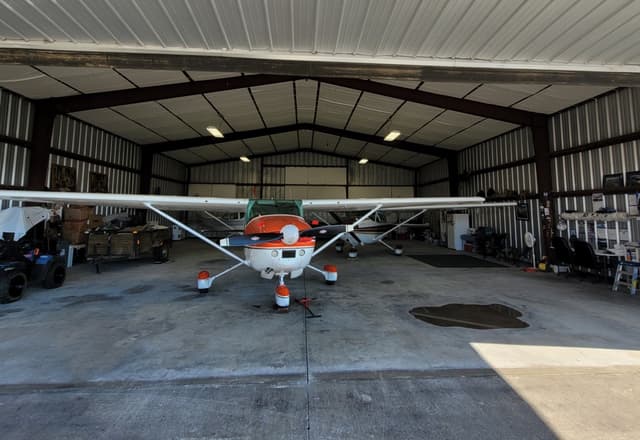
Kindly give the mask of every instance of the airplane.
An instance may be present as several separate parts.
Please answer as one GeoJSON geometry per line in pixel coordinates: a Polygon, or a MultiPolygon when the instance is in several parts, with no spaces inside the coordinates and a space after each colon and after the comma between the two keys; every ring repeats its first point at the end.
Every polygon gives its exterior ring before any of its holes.
{"type": "Polygon", "coordinates": [[[195,211],[193,216],[189,216],[190,223],[191,227],[199,231],[210,238],[215,237],[219,237],[231,234],[241,234],[246,223],[244,213],[235,213],[232,215],[217,215],[208,211],[195,211]]]}
{"type": "Polygon", "coordinates": [[[421,213],[431,208],[458,208],[472,205],[479,206],[485,201],[480,197],[436,197],[412,198],[344,199],[292,200],[272,200],[156,195],[61,192],[10,190],[0,190],[0,200],[59,204],[116,206],[150,210],[193,235],[233,260],[236,264],[214,275],[202,270],[197,276],[197,288],[202,293],[207,293],[215,280],[243,266],[256,270],[265,279],[278,279],[275,291],[275,303],[278,308],[287,311],[290,303],[290,293],[284,281],[287,275],[292,279],[300,277],[306,267],[322,275],[328,284],[336,283],[338,276],[337,268],[333,265],[326,265],[321,269],[311,264],[311,260],[341,238],[343,234],[352,232],[378,211],[418,209],[421,213]],[[244,212],[247,220],[243,235],[231,236],[217,243],[171,215],[166,211],[185,211],[244,212]],[[303,209],[318,211],[368,211],[353,223],[312,227],[303,218],[303,209]],[[226,248],[232,246],[244,247],[244,259],[226,248]],[[316,249],[316,237],[334,235],[321,246],[316,249]]]}
{"type": "MultiPolygon", "coordinates": [[[[402,227],[420,227],[424,228],[425,224],[414,224],[410,222],[423,214],[428,210],[443,209],[453,209],[458,210],[474,208],[503,207],[516,206],[517,202],[494,202],[490,203],[462,203],[456,206],[446,205],[439,206],[433,205],[420,210],[409,217],[397,223],[387,222],[382,212],[377,212],[372,216],[368,218],[351,232],[341,234],[343,239],[336,244],[336,252],[342,253],[346,244],[351,245],[348,254],[349,259],[358,257],[358,248],[372,244],[379,244],[387,248],[392,251],[393,255],[399,256],[403,254],[403,247],[399,245],[392,246],[384,240],[390,234],[402,227]]],[[[340,222],[343,221],[335,212],[329,212],[334,219],[340,222]]]]}

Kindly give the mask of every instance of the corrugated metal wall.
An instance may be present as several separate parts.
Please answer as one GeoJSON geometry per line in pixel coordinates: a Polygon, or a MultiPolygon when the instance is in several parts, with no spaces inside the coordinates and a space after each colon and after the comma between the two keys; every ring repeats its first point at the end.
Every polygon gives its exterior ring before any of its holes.
{"type": "Polygon", "coordinates": [[[248,163],[237,161],[223,163],[203,166],[195,166],[191,168],[191,172],[190,183],[219,183],[252,184],[258,184],[260,180],[261,159],[255,159],[248,163]]]}
{"type": "Polygon", "coordinates": [[[349,167],[348,171],[349,185],[356,186],[367,186],[391,185],[413,186],[415,183],[416,172],[414,171],[395,167],[373,164],[360,165],[355,161],[347,161],[349,167]]]}
{"type": "MultiPolygon", "coordinates": [[[[517,193],[537,193],[536,167],[533,163],[515,166],[495,171],[475,174],[480,170],[532,158],[534,153],[531,129],[524,127],[462,151],[459,156],[458,168],[461,175],[460,194],[464,196],[476,195],[481,190],[486,193],[490,188],[500,195],[511,191],[517,193]]],[[[621,89],[554,115],[550,119],[550,148],[554,152],[638,131],[640,127],[640,89],[621,89]]],[[[567,210],[592,212],[591,193],[601,191],[603,175],[640,170],[640,142],[629,142],[551,159],[553,192],[588,191],[588,196],[559,197],[554,201],[557,214],[567,210]]],[[[524,232],[531,231],[538,239],[538,253],[542,252],[541,229],[538,200],[528,200],[530,219],[527,223],[516,220],[514,209],[501,208],[472,210],[472,226],[488,225],[510,235],[510,245],[522,247],[524,232]]],[[[611,246],[626,236],[629,230],[632,241],[640,239],[640,222],[632,220],[624,222],[583,222],[571,221],[565,235],[575,234],[597,246],[597,231],[610,237],[607,245],[611,246]]],[[[423,167],[419,175],[419,182],[428,182],[431,176],[445,174],[447,162],[439,161],[423,167]]],[[[605,199],[605,205],[621,211],[628,211],[628,201],[624,195],[607,195],[605,199]]],[[[427,196],[438,195],[445,190],[446,181],[421,187],[418,194],[427,196]]]]}
{"type": "Polygon", "coordinates": [[[492,188],[497,194],[506,195],[514,192],[518,194],[524,193],[533,194],[537,193],[537,181],[535,163],[523,165],[499,170],[492,172],[473,175],[461,181],[459,189],[461,196],[474,196],[481,190],[488,195],[492,188]]]}
{"type": "MultiPolygon", "coordinates": [[[[60,154],[54,154],[50,156],[49,170],[47,180],[50,185],[51,169],[52,164],[68,166],[76,170],[76,191],[89,192],[89,181],[91,171],[108,175],[108,191],[114,193],[135,193],[139,191],[140,179],[137,170],[140,166],[140,150],[138,145],[100,129],[73,118],[65,116],[59,116],[55,119],[52,137],[51,148],[81,156],[86,157],[87,161],[77,158],[70,158],[60,154]],[[94,163],[91,159],[107,163],[114,164],[115,167],[94,163]]],[[[98,207],[97,212],[102,215],[108,215],[121,210],[120,208],[98,207]]]]}
{"type": "Polygon", "coordinates": [[[29,100],[6,90],[0,88],[0,134],[18,139],[27,141],[31,139],[31,127],[33,115],[33,107],[29,100]]]}
{"type": "Polygon", "coordinates": [[[312,167],[329,166],[345,166],[345,159],[333,156],[311,152],[293,152],[289,154],[268,157],[264,158],[265,164],[266,165],[297,166],[308,166],[312,167]]]}
{"type": "MultiPolygon", "coordinates": [[[[160,177],[165,177],[174,181],[187,182],[187,168],[184,164],[162,154],[154,155],[154,159],[152,167],[152,175],[160,177]]],[[[176,193],[176,195],[182,195],[186,194],[184,188],[181,193],[176,193]]]]}
{"type": "MultiPolygon", "coordinates": [[[[561,151],[570,148],[640,130],[640,88],[621,89],[551,117],[551,151],[561,151]]],[[[552,174],[554,190],[559,192],[580,191],[597,192],[602,188],[604,175],[640,170],[640,141],[612,145],[597,149],[559,157],[552,160],[552,174]]],[[[611,239],[600,244],[609,247],[618,242],[623,241],[627,233],[634,242],[640,240],[640,222],[635,220],[620,222],[596,222],[568,221],[568,230],[562,233],[567,238],[573,234],[592,243],[594,247],[598,245],[597,231],[611,239]]],[[[563,197],[555,200],[555,207],[558,213],[568,210],[592,212],[593,208],[591,196],[563,197]]],[[[620,211],[629,211],[628,201],[625,195],[608,195],[604,197],[604,205],[620,211]]]]}
{"type": "MultiPolygon", "coordinates": [[[[491,167],[510,163],[535,157],[531,128],[524,127],[515,130],[462,151],[459,156],[458,167],[462,177],[459,188],[460,196],[476,196],[481,190],[487,195],[492,189],[497,195],[520,194],[537,194],[537,181],[535,164],[531,163],[485,173],[473,174],[475,172],[491,167]],[[468,177],[463,177],[468,173],[472,174],[468,177]]],[[[515,208],[487,208],[470,210],[472,227],[491,226],[499,232],[508,234],[508,246],[524,248],[524,232],[532,232],[537,239],[536,251],[538,258],[542,253],[541,225],[538,200],[527,200],[529,207],[529,221],[516,220],[515,208]]]]}
{"type": "Polygon", "coordinates": [[[424,166],[420,168],[418,175],[418,183],[423,184],[431,182],[442,179],[448,178],[448,165],[446,159],[439,159],[424,166]]]}
{"type": "MultiPolygon", "coordinates": [[[[50,159],[47,179],[49,183],[52,164],[68,166],[76,169],[76,191],[89,192],[89,177],[91,172],[107,174],[109,191],[115,193],[138,193],[140,185],[139,171],[141,158],[139,145],[68,116],[57,116],[54,123],[51,146],[53,150],[50,159]]],[[[22,141],[30,141],[31,137],[33,114],[33,105],[29,100],[0,88],[0,134],[22,141]]],[[[0,185],[24,187],[27,183],[27,175],[30,151],[28,147],[0,141],[0,185]]],[[[186,181],[186,167],[180,163],[164,156],[158,156],[153,165],[154,178],[152,188],[159,187],[163,194],[185,194],[185,185],[175,181],[186,181]]],[[[108,214],[121,210],[117,208],[99,207],[98,212],[102,214],[108,214]]],[[[3,201],[2,208],[10,207],[10,202],[3,201]]]]}
{"type": "Polygon", "coordinates": [[[552,151],[561,150],[635,131],[640,130],[640,88],[625,88],[594,99],[553,116],[551,120],[551,145],[552,151]]]}
{"type": "Polygon", "coordinates": [[[498,165],[501,165],[532,157],[534,156],[534,151],[532,133],[530,128],[526,127],[514,130],[496,138],[494,138],[470,148],[464,150],[459,154],[458,163],[458,168],[460,173],[471,172],[498,165]]]}
{"type": "MultiPolygon", "coordinates": [[[[31,129],[33,110],[31,103],[26,99],[0,88],[0,134],[5,136],[23,141],[29,141],[31,136],[31,129]]],[[[0,142],[0,185],[15,186],[19,187],[26,185],[29,157],[29,150],[23,146],[5,142],[0,142]]],[[[16,202],[2,201],[1,209],[16,205],[16,202]]]]}
{"type": "MultiPolygon", "coordinates": [[[[5,185],[22,187],[26,185],[27,171],[30,153],[28,149],[23,147],[7,143],[0,142],[0,164],[1,168],[0,179],[0,185],[5,185]]],[[[13,202],[2,199],[0,209],[5,209],[12,206],[19,206],[19,202],[13,202]]]]}
{"type": "Polygon", "coordinates": [[[395,186],[413,187],[416,173],[411,170],[375,164],[360,165],[355,161],[320,153],[308,152],[291,152],[293,153],[254,159],[249,164],[238,161],[202,166],[195,166],[191,168],[191,176],[190,183],[237,184],[237,197],[260,197],[260,189],[264,198],[286,198],[285,181],[286,166],[321,167],[342,167],[347,169],[348,187],[395,186]]]}
{"type": "Polygon", "coordinates": [[[138,145],[93,126],[67,116],[57,116],[54,123],[51,147],[93,159],[104,161],[118,165],[136,169],[140,169],[140,153],[138,145]]]}
{"type": "MultiPolygon", "coordinates": [[[[187,181],[188,177],[187,167],[179,162],[162,154],[154,155],[152,167],[152,176],[150,184],[151,193],[163,195],[186,195],[188,185],[187,181]]],[[[147,211],[147,221],[169,226],[171,223],[162,217],[151,211],[147,211]]],[[[185,219],[181,212],[176,214],[174,211],[173,215],[177,215],[181,220],[185,219]]]]}
{"type": "MultiPolygon", "coordinates": [[[[424,197],[450,196],[449,181],[444,179],[448,179],[448,164],[446,159],[439,159],[420,168],[417,175],[418,185],[417,192],[417,196],[424,197]]],[[[435,217],[431,219],[434,224],[435,217]]]]}

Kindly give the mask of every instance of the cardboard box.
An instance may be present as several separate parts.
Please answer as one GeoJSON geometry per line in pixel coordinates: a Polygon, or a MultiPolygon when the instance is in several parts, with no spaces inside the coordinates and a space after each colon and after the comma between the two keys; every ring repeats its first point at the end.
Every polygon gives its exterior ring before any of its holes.
{"type": "Polygon", "coordinates": [[[65,221],[86,221],[92,213],[93,215],[95,207],[85,206],[69,206],[63,210],[63,217],[65,221]]]}
{"type": "Polygon", "coordinates": [[[103,221],[103,217],[99,215],[94,214],[90,214],[87,220],[87,228],[90,229],[94,229],[94,228],[102,226],[104,222],[103,221]]]}
{"type": "Polygon", "coordinates": [[[63,222],[63,231],[74,232],[84,232],[88,229],[87,222],[86,220],[78,220],[74,221],[68,220],[63,222]]]}
{"type": "Polygon", "coordinates": [[[84,231],[80,231],[64,230],[63,228],[63,239],[74,245],[81,244],[85,244],[87,239],[87,234],[84,233],[84,231]]]}

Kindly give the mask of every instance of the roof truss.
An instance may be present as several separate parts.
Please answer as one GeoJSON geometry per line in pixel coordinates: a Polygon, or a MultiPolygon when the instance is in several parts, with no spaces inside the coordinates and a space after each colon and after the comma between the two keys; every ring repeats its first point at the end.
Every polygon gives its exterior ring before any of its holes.
{"type": "Polygon", "coordinates": [[[186,96],[230,90],[291,81],[298,78],[281,75],[273,75],[257,74],[259,75],[239,76],[233,77],[146,87],[139,88],[87,94],[41,100],[36,102],[52,107],[58,113],[67,113],[146,102],[186,96]]]}
{"type": "Polygon", "coordinates": [[[156,153],[186,149],[199,146],[210,145],[259,137],[294,131],[305,130],[320,132],[340,137],[349,138],[365,142],[387,146],[392,148],[441,157],[448,157],[456,151],[429,145],[424,145],[403,141],[385,142],[382,137],[341,129],[308,123],[297,124],[252,130],[241,132],[230,133],[223,138],[219,139],[209,136],[197,137],[183,140],[144,145],[143,148],[148,151],[156,153]]]}
{"type": "Polygon", "coordinates": [[[532,126],[536,124],[538,118],[547,116],[538,113],[470,100],[392,85],[373,81],[354,78],[315,78],[319,81],[343,87],[359,90],[390,97],[406,101],[460,112],[516,124],[532,126]]]}
{"type": "MultiPolygon", "coordinates": [[[[250,156],[251,159],[258,159],[268,157],[281,156],[301,152],[308,152],[349,160],[358,160],[360,157],[339,154],[339,153],[323,151],[306,148],[302,149],[283,151],[259,154],[250,156]]],[[[205,162],[196,164],[185,165],[190,168],[225,163],[237,162],[238,158],[231,158],[205,162]]],[[[367,163],[414,171],[418,168],[408,167],[403,165],[386,163],[381,161],[369,160],[367,163]]]]}

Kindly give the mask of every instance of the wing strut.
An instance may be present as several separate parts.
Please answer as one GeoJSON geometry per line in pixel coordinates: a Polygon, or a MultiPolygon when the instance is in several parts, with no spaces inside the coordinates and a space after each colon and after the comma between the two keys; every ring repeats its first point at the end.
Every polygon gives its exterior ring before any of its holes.
{"type": "Polygon", "coordinates": [[[233,231],[233,228],[228,224],[218,217],[214,215],[207,211],[203,211],[204,214],[210,218],[218,222],[228,229],[232,231],[233,231]]]}
{"type": "MultiPolygon", "coordinates": [[[[349,233],[353,231],[355,227],[368,218],[383,207],[382,204],[378,204],[359,219],[351,225],[346,225],[346,233],[349,233]]],[[[323,251],[328,247],[341,238],[343,234],[338,234],[328,241],[321,247],[314,251],[313,256],[315,256],[323,251]]]]}
{"type": "Polygon", "coordinates": [[[229,257],[245,265],[248,265],[247,261],[244,260],[233,253],[222,247],[216,243],[192,228],[183,223],[161,210],[156,208],[150,203],[143,203],[147,208],[153,211],[164,218],[195,236],[207,244],[213,247],[217,250],[223,253],[229,257]]]}
{"type": "Polygon", "coordinates": [[[410,221],[427,211],[426,207],[420,211],[406,220],[396,225],[392,228],[377,236],[372,240],[377,241],[382,241],[382,237],[383,238],[393,231],[408,223],[410,221]]]}

